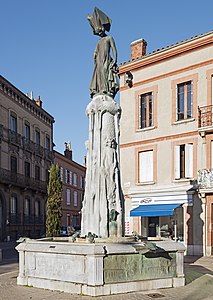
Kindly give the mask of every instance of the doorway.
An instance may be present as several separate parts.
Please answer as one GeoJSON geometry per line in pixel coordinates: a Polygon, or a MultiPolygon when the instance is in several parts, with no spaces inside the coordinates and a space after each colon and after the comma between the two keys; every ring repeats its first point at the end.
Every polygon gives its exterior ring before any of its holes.
{"type": "Polygon", "coordinates": [[[151,237],[156,237],[157,233],[158,235],[159,223],[159,217],[148,217],[148,236],[151,237]]]}

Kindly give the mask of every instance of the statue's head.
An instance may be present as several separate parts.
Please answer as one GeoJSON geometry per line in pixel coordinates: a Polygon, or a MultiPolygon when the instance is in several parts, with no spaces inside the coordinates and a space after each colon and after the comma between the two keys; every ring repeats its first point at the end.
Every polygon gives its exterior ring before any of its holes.
{"type": "Polygon", "coordinates": [[[93,30],[93,33],[96,35],[103,36],[105,35],[105,31],[109,31],[111,26],[112,21],[111,20],[109,17],[96,7],[95,6],[94,11],[92,16],[88,15],[87,18],[93,30]]]}

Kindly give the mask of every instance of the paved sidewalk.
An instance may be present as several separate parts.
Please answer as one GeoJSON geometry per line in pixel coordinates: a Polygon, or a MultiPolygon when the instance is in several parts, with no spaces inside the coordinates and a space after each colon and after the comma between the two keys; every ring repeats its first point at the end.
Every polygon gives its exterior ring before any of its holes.
{"type": "Polygon", "coordinates": [[[46,300],[50,299],[55,300],[88,300],[92,299],[105,300],[121,300],[125,299],[138,300],[149,300],[153,299],[176,300],[207,300],[213,299],[213,257],[186,257],[185,270],[186,280],[190,283],[183,287],[178,288],[164,289],[152,291],[140,292],[125,294],[98,297],[94,298],[94,297],[74,295],[66,293],[34,288],[33,287],[17,286],[16,283],[16,279],[18,272],[18,263],[0,265],[0,269],[3,268],[8,273],[0,274],[0,300],[31,300],[46,300]],[[205,274],[209,274],[202,277],[205,274]]]}

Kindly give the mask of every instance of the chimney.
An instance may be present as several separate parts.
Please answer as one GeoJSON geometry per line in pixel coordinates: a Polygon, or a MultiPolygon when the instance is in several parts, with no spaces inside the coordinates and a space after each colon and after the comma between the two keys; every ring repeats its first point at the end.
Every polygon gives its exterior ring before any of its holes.
{"type": "Polygon", "coordinates": [[[146,49],[147,43],[144,39],[140,39],[138,40],[137,40],[131,43],[131,60],[133,60],[139,58],[140,58],[146,55],[146,49]]]}
{"type": "Polygon", "coordinates": [[[40,98],[40,96],[38,96],[38,99],[36,101],[36,105],[42,108],[42,102],[40,98]]]}
{"type": "Polygon", "coordinates": [[[64,156],[67,158],[72,161],[72,156],[71,143],[69,142],[70,143],[65,142],[65,147],[64,156]]]}

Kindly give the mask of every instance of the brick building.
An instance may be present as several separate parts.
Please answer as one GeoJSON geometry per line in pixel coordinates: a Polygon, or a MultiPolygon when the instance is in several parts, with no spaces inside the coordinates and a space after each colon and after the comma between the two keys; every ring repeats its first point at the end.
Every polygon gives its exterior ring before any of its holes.
{"type": "Polygon", "coordinates": [[[129,61],[120,65],[120,102],[122,110],[121,123],[121,166],[122,184],[125,197],[126,233],[130,233],[134,230],[151,239],[172,237],[185,245],[187,249],[186,253],[194,255],[213,255],[213,249],[213,120],[212,116],[213,94],[213,31],[208,32],[147,54],[146,50],[147,42],[141,39],[131,43],[131,57],[129,61]]]}
{"type": "Polygon", "coordinates": [[[7,80],[0,75],[0,241],[12,239],[16,239],[18,236],[39,237],[45,233],[45,218],[46,210],[48,170],[53,157],[52,153],[53,137],[53,125],[54,121],[53,117],[42,108],[42,102],[39,96],[37,100],[24,94],[7,80]]]}
{"type": "Polygon", "coordinates": [[[85,176],[86,168],[76,162],[72,158],[72,151],[69,143],[65,143],[66,147],[64,153],[64,155],[54,150],[54,162],[59,165],[60,169],[61,179],[63,185],[62,198],[62,226],[72,226],[76,229],[80,229],[81,219],[81,215],[80,215],[84,193],[85,180],[85,176]]]}

